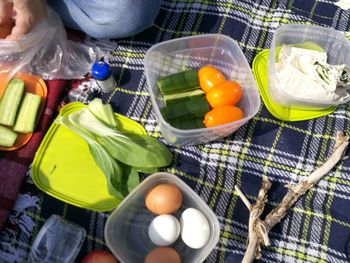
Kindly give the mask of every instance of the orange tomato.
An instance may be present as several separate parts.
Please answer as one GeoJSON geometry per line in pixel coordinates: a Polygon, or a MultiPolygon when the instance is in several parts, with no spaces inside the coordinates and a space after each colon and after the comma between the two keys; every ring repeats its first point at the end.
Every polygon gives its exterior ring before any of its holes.
{"type": "Polygon", "coordinates": [[[213,109],[207,113],[206,114],[203,122],[207,128],[213,127],[219,125],[228,123],[242,119],[244,116],[243,111],[242,113],[241,109],[236,106],[228,105],[223,105],[213,109]]]}
{"type": "Polygon", "coordinates": [[[207,92],[217,84],[225,80],[225,76],[218,70],[214,67],[210,65],[206,65],[208,66],[201,67],[198,71],[198,74],[199,82],[201,89],[205,92],[207,92]]]}
{"type": "Polygon", "coordinates": [[[206,93],[206,98],[211,107],[214,108],[223,105],[234,105],[239,102],[242,96],[243,92],[241,86],[236,82],[228,80],[223,81],[217,84],[211,89],[206,93]]]}

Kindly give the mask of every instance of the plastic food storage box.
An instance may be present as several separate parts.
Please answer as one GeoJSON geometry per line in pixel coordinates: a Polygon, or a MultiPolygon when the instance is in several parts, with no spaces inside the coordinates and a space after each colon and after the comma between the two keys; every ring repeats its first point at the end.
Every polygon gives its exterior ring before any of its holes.
{"type": "Polygon", "coordinates": [[[57,215],[52,215],[41,228],[32,246],[29,256],[28,263],[49,263],[53,262],[58,263],[72,263],[78,254],[86,236],[86,232],[84,228],[57,215]]]}
{"type": "Polygon", "coordinates": [[[350,45],[344,35],[334,29],[311,25],[297,24],[287,24],[281,26],[275,31],[268,57],[268,90],[271,97],[275,102],[284,106],[305,109],[322,109],[349,102],[350,98],[345,100],[336,102],[332,101],[324,101],[298,98],[287,93],[281,89],[275,69],[275,64],[277,57],[276,50],[284,44],[290,45],[297,44],[302,44],[306,42],[310,42],[319,45],[327,54],[327,63],[335,65],[339,65],[343,64],[350,65],[350,45]]]}
{"type": "Polygon", "coordinates": [[[257,87],[250,67],[243,53],[237,43],[232,39],[224,35],[218,34],[203,35],[180,38],[160,43],[149,49],[145,57],[145,72],[154,112],[158,121],[163,137],[171,144],[180,146],[191,145],[208,142],[220,138],[226,137],[243,125],[256,114],[260,106],[260,99],[257,87]],[[234,80],[240,83],[243,89],[243,97],[237,105],[243,111],[244,115],[243,119],[215,127],[186,130],[175,128],[165,121],[160,112],[160,108],[164,107],[164,102],[157,86],[157,80],[162,77],[190,69],[196,69],[209,64],[219,69],[226,77],[226,79],[234,80]]]}
{"type": "Polygon", "coordinates": [[[179,236],[175,243],[170,246],[176,250],[179,254],[183,263],[190,263],[203,262],[213,249],[219,240],[220,230],[218,219],[211,209],[207,205],[190,187],[175,175],[163,172],[159,172],[149,176],[123,200],[121,204],[114,210],[107,220],[105,228],[105,239],[107,245],[114,255],[118,258],[120,262],[143,262],[147,254],[156,247],[149,238],[148,233],[148,229],[151,222],[156,216],[147,209],[145,205],[145,196],[148,190],[161,183],[167,183],[174,184],[182,191],[183,201],[181,208],[172,215],[180,219],[181,214],[185,209],[190,207],[198,209],[205,215],[209,223],[210,229],[210,236],[208,242],[201,249],[193,249],[185,245],[179,236]]]}

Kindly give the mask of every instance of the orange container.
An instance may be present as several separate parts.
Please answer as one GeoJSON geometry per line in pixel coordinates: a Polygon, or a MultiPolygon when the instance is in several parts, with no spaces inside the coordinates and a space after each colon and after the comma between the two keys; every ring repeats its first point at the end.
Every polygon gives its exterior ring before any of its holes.
{"type": "MultiPolygon", "coordinates": [[[[34,75],[23,73],[18,73],[13,77],[23,79],[25,83],[25,92],[29,92],[35,94],[40,95],[42,99],[38,112],[36,120],[38,121],[43,111],[45,105],[47,94],[47,88],[45,82],[39,77],[34,75]]],[[[32,136],[32,133],[28,133],[24,134],[19,133],[15,143],[12,147],[6,147],[0,146],[0,150],[7,151],[12,151],[24,146],[29,141],[32,136]]],[[[0,99],[5,91],[7,85],[10,80],[7,76],[7,74],[0,74],[0,99]]]]}

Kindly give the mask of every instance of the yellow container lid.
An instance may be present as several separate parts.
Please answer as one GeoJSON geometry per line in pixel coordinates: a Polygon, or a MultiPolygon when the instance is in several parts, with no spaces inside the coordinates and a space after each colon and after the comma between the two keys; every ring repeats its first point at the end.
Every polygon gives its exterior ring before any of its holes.
{"type": "MultiPolygon", "coordinates": [[[[109,194],[107,190],[107,181],[105,176],[95,162],[89,150],[87,143],[80,137],[64,127],[54,122],[49,129],[39,147],[32,165],[32,177],[35,184],[42,191],[60,200],[79,207],[101,212],[111,210],[118,206],[120,200],[109,194]]],[[[119,129],[124,132],[139,134],[147,134],[142,125],[120,114],[116,114],[116,118],[120,124],[119,129]]],[[[58,117],[67,115],[82,108],[87,106],[79,102],[75,102],[66,105],[60,111],[58,117]]]]}
{"type": "Polygon", "coordinates": [[[288,121],[298,121],[307,120],[324,116],[329,114],[333,112],[337,107],[332,107],[320,110],[304,110],[290,107],[286,107],[281,105],[274,102],[269,95],[268,91],[267,64],[268,54],[269,50],[263,50],[254,58],[252,67],[254,76],[257,83],[260,95],[266,107],[271,114],[275,117],[281,120],[288,121]]]}

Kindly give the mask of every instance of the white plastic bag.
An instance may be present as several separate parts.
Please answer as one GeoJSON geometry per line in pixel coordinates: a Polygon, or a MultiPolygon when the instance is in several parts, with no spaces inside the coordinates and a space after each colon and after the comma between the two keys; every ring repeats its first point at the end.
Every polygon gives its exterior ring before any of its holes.
{"type": "Polygon", "coordinates": [[[60,18],[52,9],[48,8],[48,14],[47,18],[36,26],[33,30],[18,41],[0,40],[0,73],[9,73],[11,77],[18,72],[25,72],[41,76],[44,79],[79,79],[89,72],[91,65],[103,55],[102,50],[95,46],[88,46],[82,43],[75,42],[68,40],[63,24],[60,18]]]}

